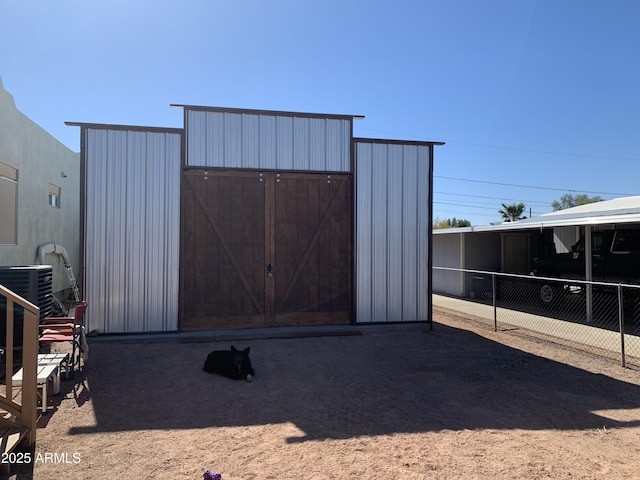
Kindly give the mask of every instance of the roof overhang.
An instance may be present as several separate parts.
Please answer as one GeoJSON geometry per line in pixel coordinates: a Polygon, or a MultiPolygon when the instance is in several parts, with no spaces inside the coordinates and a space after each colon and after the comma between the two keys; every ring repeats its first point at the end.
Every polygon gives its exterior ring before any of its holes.
{"type": "Polygon", "coordinates": [[[570,219],[551,219],[541,220],[539,216],[531,221],[523,221],[507,222],[496,225],[481,226],[437,229],[433,230],[433,234],[446,234],[476,232],[504,232],[520,230],[528,230],[559,227],[578,226],[590,225],[594,226],[601,225],[630,224],[640,224],[640,213],[633,214],[589,216],[570,219]]]}
{"type": "Polygon", "coordinates": [[[337,119],[360,120],[366,118],[362,115],[329,114],[317,113],[282,111],[253,109],[234,108],[214,106],[203,106],[179,104],[170,104],[170,108],[182,108],[186,110],[212,112],[217,112],[239,114],[264,115],[312,118],[337,119]]]}
{"type": "Polygon", "coordinates": [[[434,234],[477,232],[495,232],[576,226],[593,225],[640,224],[640,196],[630,196],[588,204],[557,211],[531,218],[517,221],[491,225],[442,229],[433,230],[434,234]]]}

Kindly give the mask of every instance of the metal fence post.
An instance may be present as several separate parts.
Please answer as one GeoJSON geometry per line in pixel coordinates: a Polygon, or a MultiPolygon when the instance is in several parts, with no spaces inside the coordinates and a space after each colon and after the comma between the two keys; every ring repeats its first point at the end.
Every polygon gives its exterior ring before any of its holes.
{"type": "Polygon", "coordinates": [[[495,273],[492,273],[492,296],[494,319],[494,331],[497,332],[497,300],[496,277],[495,273]]]}
{"type": "MultiPolygon", "coordinates": [[[[633,284],[571,280],[446,267],[433,267],[434,271],[451,272],[438,278],[434,274],[434,283],[440,280],[443,295],[453,298],[451,302],[443,298],[440,306],[458,311],[463,316],[469,315],[481,321],[488,329],[493,321],[494,332],[498,333],[498,283],[500,283],[500,321],[505,323],[505,333],[514,330],[564,339],[587,351],[601,349],[613,353],[619,348],[621,366],[626,368],[626,330],[629,329],[630,341],[640,334],[640,318],[636,318],[640,307],[640,284],[633,284]],[[470,295],[471,299],[465,298],[463,292],[456,291],[458,273],[468,273],[481,276],[482,285],[474,285],[474,292],[479,295],[470,295]],[[591,285],[595,292],[593,318],[590,323],[585,315],[586,311],[584,300],[586,287],[591,285]],[[561,295],[545,299],[545,292],[540,289],[541,284],[555,286],[554,292],[561,295]],[[615,333],[616,300],[619,338],[615,333]],[[485,282],[489,276],[491,283],[485,282]]],[[[636,342],[630,342],[630,362],[635,365],[640,359],[636,342]]]]}
{"type": "Polygon", "coordinates": [[[620,334],[621,358],[621,363],[624,368],[626,366],[625,351],[625,344],[624,321],[624,314],[623,293],[622,286],[620,283],[618,286],[618,314],[620,334]]]}

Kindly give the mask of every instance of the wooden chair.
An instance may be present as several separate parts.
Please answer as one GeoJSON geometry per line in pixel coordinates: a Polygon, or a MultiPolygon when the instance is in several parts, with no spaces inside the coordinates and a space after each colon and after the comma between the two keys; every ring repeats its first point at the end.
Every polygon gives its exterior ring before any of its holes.
{"type": "Polygon", "coordinates": [[[61,342],[70,342],[72,346],[70,361],[72,371],[80,367],[81,355],[83,351],[84,323],[84,316],[86,312],[87,304],[85,300],[76,306],[74,317],[47,317],[40,325],[40,330],[39,345],[50,343],[61,342]]]}

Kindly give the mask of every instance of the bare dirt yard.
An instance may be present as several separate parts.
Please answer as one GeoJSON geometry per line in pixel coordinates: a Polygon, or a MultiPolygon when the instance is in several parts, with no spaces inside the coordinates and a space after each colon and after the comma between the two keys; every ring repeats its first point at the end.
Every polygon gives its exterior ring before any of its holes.
{"type": "Polygon", "coordinates": [[[354,328],[348,335],[271,338],[245,337],[212,342],[196,339],[161,341],[93,341],[86,369],[63,383],[63,389],[48,416],[41,418],[32,464],[12,466],[10,479],[88,479],[92,478],[201,479],[204,469],[221,472],[223,480],[276,479],[640,479],[640,371],[619,366],[615,360],[605,359],[547,342],[503,332],[496,333],[447,314],[434,312],[434,331],[423,325],[354,328]],[[256,374],[252,384],[207,374],[200,370],[209,351],[249,345],[256,374]]]}

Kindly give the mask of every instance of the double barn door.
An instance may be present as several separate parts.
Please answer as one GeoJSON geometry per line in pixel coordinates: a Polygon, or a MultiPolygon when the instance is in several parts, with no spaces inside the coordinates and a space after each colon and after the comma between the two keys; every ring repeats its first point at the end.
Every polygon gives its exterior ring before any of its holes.
{"type": "Polygon", "coordinates": [[[281,325],[337,324],[350,322],[352,309],[352,180],[350,175],[307,174],[243,171],[185,170],[182,193],[181,260],[181,330],[192,330],[257,327],[281,325]]]}

